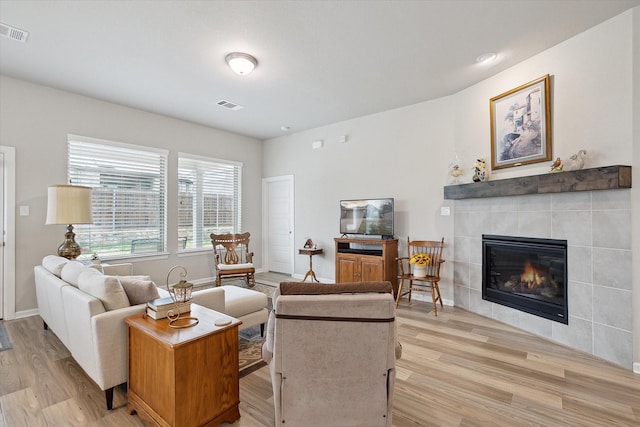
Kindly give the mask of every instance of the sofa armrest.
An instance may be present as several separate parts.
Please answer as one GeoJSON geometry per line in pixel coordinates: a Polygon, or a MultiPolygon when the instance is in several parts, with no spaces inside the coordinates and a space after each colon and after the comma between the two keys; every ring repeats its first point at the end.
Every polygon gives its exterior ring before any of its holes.
{"type": "Polygon", "coordinates": [[[126,317],[145,312],[147,304],[136,305],[106,312],[93,316],[91,320],[91,326],[94,338],[93,343],[97,369],[95,381],[103,390],[119,385],[127,381],[128,328],[124,321],[126,317]]]}
{"type": "Polygon", "coordinates": [[[266,337],[265,341],[262,347],[262,358],[266,363],[270,363],[273,357],[274,334],[275,324],[275,317],[274,310],[271,310],[267,324],[267,328],[266,337]]]}

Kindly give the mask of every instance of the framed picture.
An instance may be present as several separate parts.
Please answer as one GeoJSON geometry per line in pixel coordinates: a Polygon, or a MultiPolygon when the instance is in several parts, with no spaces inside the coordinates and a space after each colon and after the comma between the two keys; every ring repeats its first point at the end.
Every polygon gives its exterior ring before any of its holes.
{"type": "Polygon", "coordinates": [[[492,170],[505,168],[546,161],[550,161],[552,157],[551,148],[550,97],[549,93],[550,81],[549,74],[490,99],[491,149],[491,166],[492,170]]]}

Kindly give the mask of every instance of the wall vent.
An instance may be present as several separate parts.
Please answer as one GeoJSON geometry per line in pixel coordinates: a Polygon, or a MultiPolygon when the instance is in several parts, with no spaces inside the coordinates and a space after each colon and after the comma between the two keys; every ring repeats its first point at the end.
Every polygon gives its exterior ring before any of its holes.
{"type": "Polygon", "coordinates": [[[0,22],[0,35],[17,41],[25,43],[29,34],[28,32],[5,24],[0,22]]]}
{"type": "Polygon", "coordinates": [[[236,111],[243,109],[244,107],[238,104],[225,100],[221,100],[217,102],[218,105],[231,110],[236,111]]]}

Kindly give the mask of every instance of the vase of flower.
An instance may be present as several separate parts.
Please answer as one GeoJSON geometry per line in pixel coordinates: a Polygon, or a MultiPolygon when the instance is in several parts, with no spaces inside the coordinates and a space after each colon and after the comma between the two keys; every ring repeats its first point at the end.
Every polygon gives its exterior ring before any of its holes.
{"type": "Polygon", "coordinates": [[[416,277],[422,277],[420,278],[426,277],[426,266],[413,265],[413,276],[416,277]]]}
{"type": "Polygon", "coordinates": [[[427,270],[427,266],[430,262],[430,256],[424,253],[417,253],[412,255],[409,261],[410,264],[413,265],[413,277],[426,277],[427,270]]]}

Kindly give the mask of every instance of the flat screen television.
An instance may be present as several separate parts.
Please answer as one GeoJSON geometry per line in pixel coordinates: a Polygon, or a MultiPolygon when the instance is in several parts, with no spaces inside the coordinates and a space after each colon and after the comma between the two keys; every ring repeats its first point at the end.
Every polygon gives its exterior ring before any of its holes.
{"type": "Polygon", "coordinates": [[[394,198],[383,198],[381,199],[367,199],[345,200],[340,200],[340,233],[344,235],[379,235],[385,238],[391,238],[394,233],[394,198]]]}

